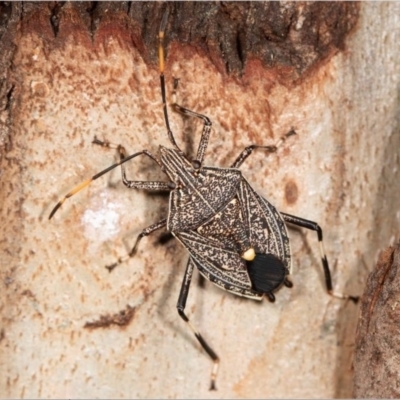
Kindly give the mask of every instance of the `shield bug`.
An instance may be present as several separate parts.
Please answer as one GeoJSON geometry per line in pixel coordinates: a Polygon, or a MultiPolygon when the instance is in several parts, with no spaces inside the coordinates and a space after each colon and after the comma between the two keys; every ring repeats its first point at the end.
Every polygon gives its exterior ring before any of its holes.
{"type": "Polygon", "coordinates": [[[206,278],[219,287],[234,294],[260,301],[265,295],[271,302],[275,301],[275,292],[283,286],[293,287],[289,277],[291,270],[291,254],[286,222],[317,232],[327,292],[332,296],[357,301],[356,297],[343,295],[333,292],[330,270],[323,246],[323,235],[320,226],[314,222],[278,211],[273,205],[254,190],[238,169],[254,150],[260,149],[273,154],[288,137],[296,133],[292,130],[282,137],[278,143],[268,146],[252,145],[245,148],[229,168],[207,167],[203,163],[211,131],[211,121],[205,116],[173,103],[174,110],[189,117],[198,118],[204,122],[196,157],[192,161],[183,153],[176,142],[169,123],[164,74],[164,35],[168,13],[162,17],[159,33],[159,61],[161,94],[165,122],[171,148],[160,146],[157,156],[145,150],[127,156],[124,147],[94,138],[94,144],[118,149],[120,160],[77,186],[59,201],[50,213],[49,220],[65,201],[95,180],[121,165],[122,183],[129,188],[151,191],[169,191],[169,209],[166,217],[144,229],[138,236],[130,252],[107,267],[110,272],[119,264],[134,256],[140,240],[158,229],[165,228],[189,251],[189,257],[177,304],[178,313],[188,325],[203,348],[213,361],[210,389],[214,389],[219,363],[219,357],[190,322],[185,310],[193,271],[195,267],[206,278]],[[134,181],[127,178],[124,163],[140,155],[145,155],[154,161],[168,177],[169,181],[134,181]]]}

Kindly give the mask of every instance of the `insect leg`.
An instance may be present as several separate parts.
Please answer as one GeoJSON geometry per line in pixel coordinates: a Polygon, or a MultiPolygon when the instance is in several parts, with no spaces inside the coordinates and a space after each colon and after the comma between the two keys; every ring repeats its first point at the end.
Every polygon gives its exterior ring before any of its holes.
{"type": "Polygon", "coordinates": [[[166,226],[167,222],[167,219],[163,219],[163,220],[151,225],[143,230],[137,237],[134,245],[131,250],[126,256],[118,258],[118,260],[114,263],[110,265],[106,266],[106,267],[109,271],[110,272],[116,267],[120,264],[126,261],[135,255],[139,243],[143,237],[147,236],[157,230],[166,226]]]}
{"type": "MultiPolygon", "coordinates": [[[[132,181],[127,179],[126,174],[125,166],[123,163],[121,166],[122,182],[129,188],[149,190],[160,190],[160,191],[173,189],[174,187],[173,183],[169,182],[149,181],[132,181]]],[[[121,145],[114,144],[107,141],[106,140],[102,141],[95,137],[92,143],[105,147],[115,149],[118,151],[121,160],[126,157],[126,152],[125,148],[121,145]]],[[[161,163],[153,154],[146,150],[143,150],[142,153],[150,158],[158,164],[162,169],[163,167],[161,163]]]]}
{"type": "Polygon", "coordinates": [[[178,312],[180,316],[188,325],[195,336],[205,351],[210,357],[213,360],[214,364],[211,376],[210,390],[216,390],[216,383],[215,385],[219,364],[219,358],[213,350],[207,343],[201,335],[190,322],[188,318],[184,312],[189,291],[194,265],[191,257],[188,262],[184,277],[181,288],[178,300],[177,305],[178,312]]]}
{"type": "Polygon", "coordinates": [[[285,221],[298,226],[317,232],[322,264],[324,272],[325,278],[325,282],[328,293],[329,294],[335,297],[345,299],[350,299],[356,304],[359,298],[359,297],[347,295],[342,295],[344,294],[334,292],[333,289],[330,271],[328,261],[325,252],[323,242],[323,233],[321,227],[315,222],[311,221],[295,216],[281,212],[280,213],[285,221]]]}
{"type": "MultiPolygon", "coordinates": [[[[95,136],[92,142],[94,144],[113,149],[117,150],[120,156],[120,160],[125,158],[127,153],[126,152],[125,148],[121,145],[112,143],[106,140],[101,141],[95,136]]],[[[160,161],[150,152],[146,150],[144,150],[141,152],[150,158],[159,165],[160,169],[161,168],[163,167],[160,161]]],[[[124,167],[121,164],[121,168],[124,167]]]]}
{"type": "Polygon", "coordinates": [[[202,133],[197,153],[196,159],[192,161],[193,166],[195,169],[199,169],[204,159],[205,152],[207,148],[211,130],[212,123],[208,117],[198,113],[194,112],[183,107],[175,103],[174,108],[178,111],[183,114],[202,119],[204,122],[202,133]]]}
{"type": "Polygon", "coordinates": [[[195,117],[201,119],[204,123],[201,137],[199,145],[197,152],[196,159],[192,161],[193,166],[195,169],[199,169],[204,159],[204,156],[207,148],[210,135],[211,131],[212,124],[210,120],[207,116],[195,112],[183,107],[176,103],[176,90],[178,85],[179,79],[174,79],[173,105],[174,109],[184,115],[195,117]]]}
{"type": "Polygon", "coordinates": [[[236,168],[240,167],[243,163],[252,153],[254,149],[263,149],[267,151],[268,153],[272,153],[276,152],[279,146],[289,137],[296,134],[296,132],[292,129],[287,133],[280,138],[278,142],[274,145],[265,146],[255,145],[251,145],[245,148],[240,154],[235,161],[231,166],[231,168],[236,168]]]}

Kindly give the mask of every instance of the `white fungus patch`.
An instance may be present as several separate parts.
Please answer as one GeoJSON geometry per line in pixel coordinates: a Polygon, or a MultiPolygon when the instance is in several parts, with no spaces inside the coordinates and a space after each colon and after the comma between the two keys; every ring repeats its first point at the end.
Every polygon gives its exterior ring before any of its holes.
{"type": "Polygon", "coordinates": [[[81,223],[83,227],[85,237],[90,241],[105,242],[114,238],[120,233],[120,218],[119,209],[121,208],[119,204],[112,201],[108,198],[107,192],[104,192],[92,199],[91,204],[88,206],[81,219],[81,223]]]}

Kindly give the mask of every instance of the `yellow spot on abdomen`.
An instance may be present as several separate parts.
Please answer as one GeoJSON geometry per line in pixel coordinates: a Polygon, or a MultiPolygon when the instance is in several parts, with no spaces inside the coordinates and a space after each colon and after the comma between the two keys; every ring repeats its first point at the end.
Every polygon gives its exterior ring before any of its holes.
{"type": "Polygon", "coordinates": [[[242,258],[248,261],[250,261],[254,260],[255,256],[256,256],[255,251],[253,248],[250,248],[242,254],[242,258]]]}

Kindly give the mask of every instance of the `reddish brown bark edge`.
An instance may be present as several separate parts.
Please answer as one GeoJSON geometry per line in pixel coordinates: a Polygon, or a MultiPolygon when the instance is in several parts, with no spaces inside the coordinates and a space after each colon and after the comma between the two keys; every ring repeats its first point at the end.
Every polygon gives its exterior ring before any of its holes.
{"type": "Polygon", "coordinates": [[[361,312],[357,327],[355,357],[354,362],[354,398],[400,398],[400,267],[400,242],[382,252],[375,269],[368,277],[366,288],[362,297],[361,312]]]}

